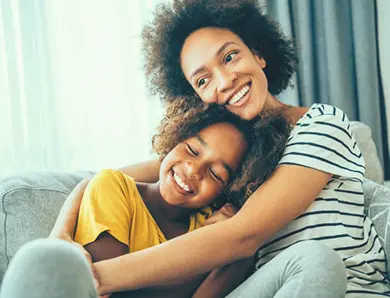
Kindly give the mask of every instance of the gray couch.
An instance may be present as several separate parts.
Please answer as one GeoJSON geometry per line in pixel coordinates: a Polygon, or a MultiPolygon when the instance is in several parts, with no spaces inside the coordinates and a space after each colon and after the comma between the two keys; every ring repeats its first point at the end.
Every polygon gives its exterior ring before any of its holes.
{"type": "MultiPolygon", "coordinates": [[[[0,281],[10,261],[17,251],[24,243],[37,238],[48,236],[58,213],[64,201],[76,184],[83,178],[93,173],[87,172],[60,173],[56,172],[42,172],[38,173],[27,173],[22,175],[10,177],[0,180],[0,196],[1,200],[0,221],[1,228],[0,237],[0,281]]],[[[383,185],[383,171],[377,155],[376,149],[371,137],[371,130],[365,125],[358,122],[352,122],[352,131],[363,153],[366,163],[366,180],[364,181],[365,207],[366,214],[372,219],[386,251],[388,260],[390,255],[390,231],[388,231],[389,222],[390,190],[383,185]]],[[[389,261],[387,266],[390,273],[389,261]]]]}

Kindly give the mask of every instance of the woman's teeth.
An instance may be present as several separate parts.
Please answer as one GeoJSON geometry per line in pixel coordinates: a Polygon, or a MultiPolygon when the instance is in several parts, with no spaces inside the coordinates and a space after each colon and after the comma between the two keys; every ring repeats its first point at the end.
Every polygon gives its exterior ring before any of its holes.
{"type": "Polygon", "coordinates": [[[250,89],[250,86],[248,85],[246,85],[234,96],[233,97],[229,102],[229,105],[232,105],[236,103],[247,94],[250,89]]]}
{"type": "Polygon", "coordinates": [[[187,192],[192,192],[192,191],[189,186],[185,184],[179,176],[175,173],[174,172],[174,176],[173,174],[174,179],[179,186],[187,192]]]}

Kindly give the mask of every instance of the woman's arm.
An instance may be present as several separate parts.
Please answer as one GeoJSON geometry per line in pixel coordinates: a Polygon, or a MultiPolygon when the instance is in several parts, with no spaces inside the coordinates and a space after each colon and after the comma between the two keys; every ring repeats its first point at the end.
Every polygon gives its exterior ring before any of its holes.
{"type": "Polygon", "coordinates": [[[232,218],[214,225],[210,225],[166,242],[158,246],[95,264],[101,283],[100,289],[101,293],[160,285],[177,281],[224,266],[237,260],[251,257],[262,244],[274,234],[306,210],[325,186],[331,177],[331,174],[317,170],[300,166],[290,165],[282,165],[276,169],[272,176],[251,196],[240,211],[232,218]]]}
{"type": "Polygon", "coordinates": [[[214,269],[203,282],[199,287],[192,297],[193,298],[221,298],[225,297],[244,281],[248,275],[253,263],[253,257],[246,259],[240,260],[233,263],[225,266],[219,269],[214,269]]]}
{"type": "Polygon", "coordinates": [[[133,178],[138,182],[153,183],[157,182],[159,179],[160,162],[157,160],[151,160],[149,161],[143,162],[128,166],[119,169],[120,171],[129,176],[133,178]]]}

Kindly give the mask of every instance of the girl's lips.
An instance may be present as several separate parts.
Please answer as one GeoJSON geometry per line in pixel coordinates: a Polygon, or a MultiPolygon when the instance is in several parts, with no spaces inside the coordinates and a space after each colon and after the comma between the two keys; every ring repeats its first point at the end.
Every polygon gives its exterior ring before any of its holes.
{"type": "Polygon", "coordinates": [[[171,182],[174,186],[178,193],[179,192],[180,194],[187,195],[191,195],[193,194],[186,191],[178,185],[176,181],[173,176],[174,176],[174,172],[172,169],[170,173],[171,174],[170,176],[171,182]]]}
{"type": "Polygon", "coordinates": [[[251,82],[247,85],[249,85],[249,91],[237,102],[233,104],[229,104],[229,106],[234,107],[238,107],[244,105],[249,99],[251,94],[252,88],[251,89],[252,85],[252,84],[251,82]]]}

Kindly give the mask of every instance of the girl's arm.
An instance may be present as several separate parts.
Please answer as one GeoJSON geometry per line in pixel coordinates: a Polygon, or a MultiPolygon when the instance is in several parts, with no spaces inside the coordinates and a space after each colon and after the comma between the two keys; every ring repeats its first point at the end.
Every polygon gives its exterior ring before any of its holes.
{"type": "Polygon", "coordinates": [[[233,217],[217,224],[207,226],[171,240],[158,246],[113,259],[96,263],[95,266],[100,278],[101,285],[99,289],[102,293],[160,285],[179,281],[204,272],[210,271],[240,259],[248,258],[255,254],[256,250],[275,233],[306,210],[325,186],[331,177],[331,174],[310,168],[292,165],[280,165],[273,174],[248,200],[240,211],[233,217]]]}
{"type": "Polygon", "coordinates": [[[214,269],[203,282],[199,287],[192,297],[193,298],[221,298],[225,297],[244,281],[250,272],[253,262],[253,257],[246,259],[240,260],[233,263],[225,266],[219,269],[214,269]]]}
{"type": "Polygon", "coordinates": [[[86,187],[89,182],[89,179],[84,179],[76,185],[76,186],[67,198],[64,203],[61,209],[54,226],[49,236],[49,237],[54,238],[58,238],[66,240],[71,241],[73,238],[78,216],[79,211],[83,195],[86,187]]]}
{"type": "MultiPolygon", "coordinates": [[[[59,238],[67,240],[73,240],[74,232],[76,226],[78,214],[85,189],[90,179],[84,179],[77,185],[65,201],[65,202],[60,211],[59,215],[51,232],[49,237],[59,238]]],[[[155,182],[158,180],[160,164],[160,161],[148,161],[121,168],[120,170],[124,173],[132,177],[137,181],[144,182],[155,182]]]]}
{"type": "MultiPolygon", "coordinates": [[[[193,298],[212,298],[225,297],[244,281],[252,268],[254,258],[240,260],[233,263],[212,271],[202,283],[192,297],[193,298]]],[[[218,223],[233,217],[237,213],[237,209],[231,203],[227,203],[221,208],[212,214],[206,221],[206,225],[218,223]]]]}
{"type": "Polygon", "coordinates": [[[159,179],[160,162],[157,160],[151,160],[149,161],[143,162],[128,166],[119,169],[120,171],[129,176],[133,178],[138,182],[153,183],[157,182],[159,179]]]}

